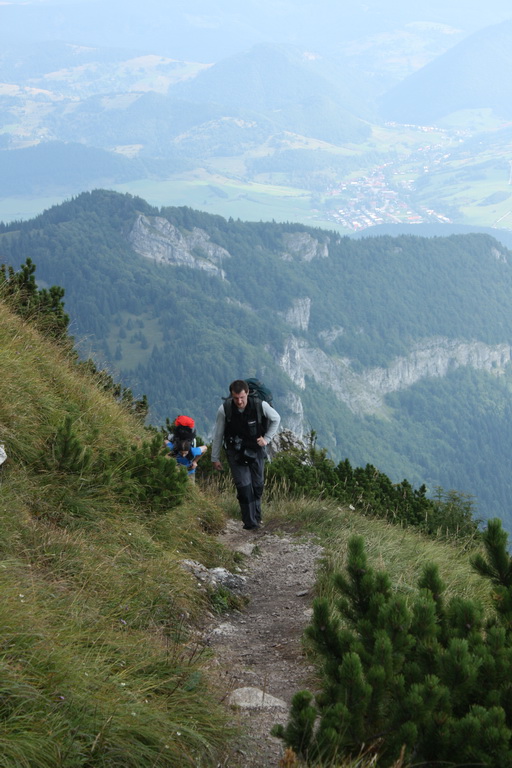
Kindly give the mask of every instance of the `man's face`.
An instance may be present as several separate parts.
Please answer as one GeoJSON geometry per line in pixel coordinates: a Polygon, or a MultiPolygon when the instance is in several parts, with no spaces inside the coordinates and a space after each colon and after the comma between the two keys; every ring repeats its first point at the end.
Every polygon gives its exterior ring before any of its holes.
{"type": "Polygon", "coordinates": [[[232,392],[232,398],[235,405],[238,409],[242,410],[246,407],[248,399],[248,393],[245,391],[241,391],[240,393],[232,392]]]}

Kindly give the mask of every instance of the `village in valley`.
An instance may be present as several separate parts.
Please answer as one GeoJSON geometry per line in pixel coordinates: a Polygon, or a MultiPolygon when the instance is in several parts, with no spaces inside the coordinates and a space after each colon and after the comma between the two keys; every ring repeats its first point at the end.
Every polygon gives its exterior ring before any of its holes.
{"type": "Polygon", "coordinates": [[[361,230],[371,226],[388,223],[397,224],[434,223],[451,223],[451,219],[439,211],[412,204],[407,193],[412,190],[414,180],[406,180],[393,183],[383,166],[373,171],[367,176],[341,184],[333,194],[337,197],[347,197],[341,207],[330,211],[329,215],[336,223],[353,231],[361,230]]]}
{"type": "MultiPolygon", "coordinates": [[[[426,174],[438,172],[453,159],[452,150],[458,143],[463,141],[461,132],[450,133],[434,127],[406,126],[424,132],[436,132],[436,143],[420,145],[405,158],[401,155],[373,168],[366,175],[355,176],[330,187],[326,194],[327,217],[348,230],[357,231],[373,226],[384,224],[452,223],[452,219],[443,211],[417,201],[416,186],[418,180],[426,174]],[[443,142],[437,141],[441,132],[443,142]]],[[[389,127],[399,127],[392,123],[389,127]]]]}

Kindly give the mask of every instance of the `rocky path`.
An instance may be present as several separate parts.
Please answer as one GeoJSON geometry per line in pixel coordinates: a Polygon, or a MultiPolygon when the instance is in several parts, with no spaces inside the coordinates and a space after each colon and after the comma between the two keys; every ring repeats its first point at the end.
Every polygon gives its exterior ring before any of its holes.
{"type": "Polygon", "coordinates": [[[234,719],[246,733],[222,765],[231,768],[277,768],[283,753],[282,742],[270,736],[271,727],[278,722],[286,723],[293,693],[303,688],[311,688],[311,670],[302,651],[301,637],[310,618],[316,567],[322,554],[321,548],[310,541],[280,534],[267,528],[257,532],[244,531],[239,522],[230,520],[220,538],[226,546],[245,554],[241,575],[245,578],[241,592],[249,598],[245,611],[235,611],[207,627],[206,641],[214,651],[220,674],[224,678],[234,719]]]}

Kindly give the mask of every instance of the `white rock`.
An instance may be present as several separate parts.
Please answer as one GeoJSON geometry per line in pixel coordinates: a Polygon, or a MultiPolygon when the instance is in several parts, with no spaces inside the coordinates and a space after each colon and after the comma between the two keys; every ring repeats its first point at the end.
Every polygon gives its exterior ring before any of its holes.
{"type": "Polygon", "coordinates": [[[282,700],[268,694],[258,688],[250,687],[244,687],[233,691],[228,699],[231,706],[235,706],[243,708],[275,708],[288,709],[288,705],[282,700]]]}

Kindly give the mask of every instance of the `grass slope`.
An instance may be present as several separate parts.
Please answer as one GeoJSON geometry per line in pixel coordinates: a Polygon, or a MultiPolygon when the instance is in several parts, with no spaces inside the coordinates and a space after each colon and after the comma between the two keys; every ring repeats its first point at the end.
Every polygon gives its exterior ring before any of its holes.
{"type": "Polygon", "coordinates": [[[9,457],[2,469],[0,515],[2,530],[0,565],[2,643],[0,653],[3,707],[0,728],[0,763],[5,766],[157,766],[216,765],[223,745],[225,718],[204,672],[202,654],[190,636],[190,627],[205,607],[205,598],[178,562],[189,556],[210,565],[227,565],[232,561],[204,530],[220,523],[220,513],[203,499],[199,513],[193,488],[187,500],[169,514],[157,515],[126,499],[86,471],[75,473],[52,469],[50,457],[59,425],[69,415],[84,445],[95,454],[143,439],[145,430],[110,395],[103,393],[75,363],[71,353],[43,340],[36,331],[0,304],[0,434],[9,457]]]}

